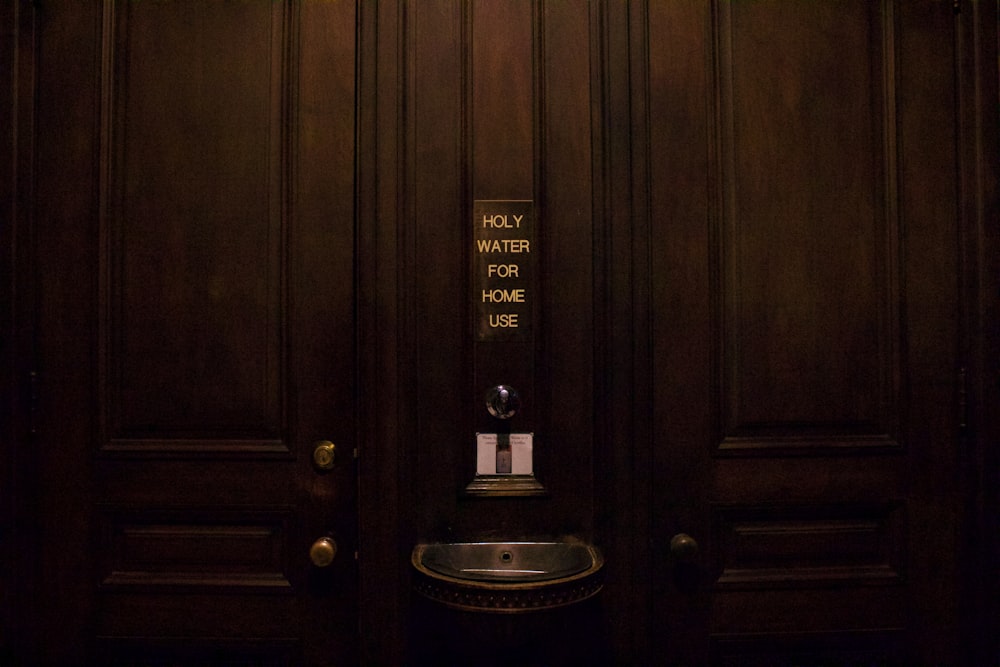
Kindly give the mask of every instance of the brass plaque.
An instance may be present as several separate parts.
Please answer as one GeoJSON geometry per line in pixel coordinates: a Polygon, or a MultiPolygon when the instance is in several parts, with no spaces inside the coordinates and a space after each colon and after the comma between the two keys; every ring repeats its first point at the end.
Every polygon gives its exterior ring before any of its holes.
{"type": "Polygon", "coordinates": [[[534,233],[535,224],[533,202],[529,200],[475,200],[473,208],[473,294],[476,340],[481,341],[524,341],[530,339],[532,331],[534,260],[536,253],[534,233]]]}

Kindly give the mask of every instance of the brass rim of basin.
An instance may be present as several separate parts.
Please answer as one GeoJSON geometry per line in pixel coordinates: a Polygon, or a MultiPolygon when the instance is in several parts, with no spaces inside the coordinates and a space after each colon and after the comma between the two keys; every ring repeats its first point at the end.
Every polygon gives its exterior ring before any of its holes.
{"type": "MultiPolygon", "coordinates": [[[[497,579],[485,581],[452,576],[426,567],[421,561],[426,549],[441,545],[429,544],[416,545],[410,559],[415,569],[420,573],[414,582],[414,589],[423,596],[445,606],[466,611],[485,613],[514,614],[554,609],[576,604],[595,596],[603,587],[603,557],[597,548],[581,542],[562,542],[585,548],[591,559],[591,565],[582,570],[562,577],[524,581],[497,579]]],[[[497,546],[518,544],[513,542],[472,543],[497,546]]],[[[502,551],[499,557],[504,563],[504,555],[512,552],[502,551]]]]}
{"type": "MultiPolygon", "coordinates": [[[[582,548],[586,549],[591,558],[591,565],[580,571],[565,576],[519,581],[515,579],[504,579],[482,580],[465,577],[452,576],[427,567],[422,562],[422,555],[430,548],[440,546],[440,544],[419,544],[413,549],[411,560],[413,567],[426,576],[436,580],[445,581],[461,587],[491,591],[529,590],[553,587],[591,577],[603,568],[604,562],[602,554],[596,547],[580,542],[568,542],[564,544],[575,544],[582,548]]],[[[479,544],[500,546],[507,544],[513,545],[524,544],[539,544],[531,542],[482,542],[462,544],[479,544]]],[[[506,552],[501,552],[501,559],[506,552]]]]}

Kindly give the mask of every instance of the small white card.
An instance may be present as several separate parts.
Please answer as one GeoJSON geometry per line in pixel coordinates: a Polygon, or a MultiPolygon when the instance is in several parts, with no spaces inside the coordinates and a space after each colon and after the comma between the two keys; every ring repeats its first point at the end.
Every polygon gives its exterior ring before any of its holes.
{"type": "Polygon", "coordinates": [[[532,461],[533,433],[512,433],[508,434],[486,433],[477,433],[477,475],[502,475],[506,474],[521,475],[533,475],[532,461]]]}

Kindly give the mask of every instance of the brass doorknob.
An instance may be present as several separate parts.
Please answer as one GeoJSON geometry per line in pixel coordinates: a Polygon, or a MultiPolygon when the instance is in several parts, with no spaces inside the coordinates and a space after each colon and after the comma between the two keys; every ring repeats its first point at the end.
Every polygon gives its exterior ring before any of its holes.
{"type": "Polygon", "coordinates": [[[673,536],[670,542],[670,555],[675,561],[682,562],[689,562],[693,560],[698,553],[699,547],[697,541],[686,533],[680,533],[673,536]]]}
{"type": "Polygon", "coordinates": [[[332,442],[324,440],[316,443],[313,455],[313,461],[317,469],[322,470],[329,470],[333,468],[335,463],[336,446],[332,442]]]}
{"type": "Polygon", "coordinates": [[[323,568],[331,565],[335,558],[337,551],[337,544],[331,537],[321,537],[314,542],[310,549],[309,553],[311,562],[317,567],[323,568]]]}

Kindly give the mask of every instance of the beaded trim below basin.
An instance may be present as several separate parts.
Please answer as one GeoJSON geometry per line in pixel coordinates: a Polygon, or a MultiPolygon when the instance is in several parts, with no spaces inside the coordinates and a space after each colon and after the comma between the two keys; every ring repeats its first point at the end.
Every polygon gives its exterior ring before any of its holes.
{"type": "Polygon", "coordinates": [[[532,581],[489,581],[458,578],[433,571],[421,563],[421,556],[426,545],[420,545],[414,550],[413,563],[416,573],[413,586],[415,591],[425,597],[452,608],[468,611],[500,613],[519,613],[559,608],[583,601],[596,595],[603,588],[603,559],[593,547],[587,547],[594,558],[592,566],[584,571],[558,578],[532,581]]]}
{"type": "Polygon", "coordinates": [[[414,583],[414,589],[423,596],[447,606],[461,610],[500,613],[519,613],[558,608],[577,603],[594,596],[602,589],[603,583],[600,573],[594,573],[584,579],[561,582],[549,582],[542,586],[527,589],[521,588],[503,588],[501,584],[490,590],[468,588],[445,581],[433,579],[421,574],[414,583]]]}

